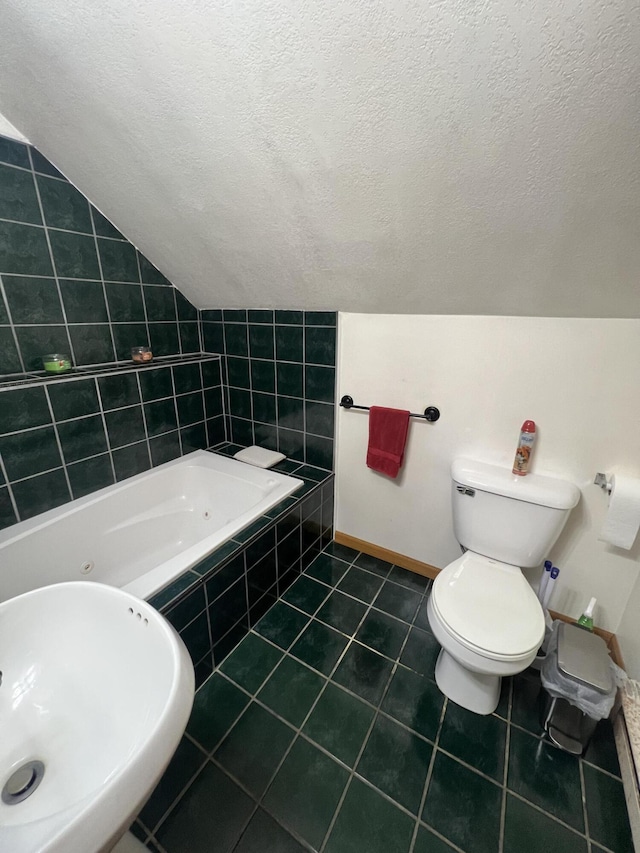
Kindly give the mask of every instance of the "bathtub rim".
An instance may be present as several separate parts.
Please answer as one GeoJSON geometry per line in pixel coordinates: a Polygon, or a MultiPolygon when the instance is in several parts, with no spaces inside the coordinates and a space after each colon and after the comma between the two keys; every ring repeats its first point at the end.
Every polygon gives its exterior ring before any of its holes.
{"type": "MultiPolygon", "coordinates": [[[[187,567],[144,599],[157,610],[166,615],[192,593],[197,586],[207,581],[227,566],[237,555],[279,523],[283,517],[300,507],[315,494],[331,484],[330,489],[335,489],[335,471],[308,464],[300,460],[288,459],[292,467],[291,471],[273,471],[281,476],[299,480],[303,485],[260,515],[245,530],[258,522],[263,521],[260,527],[240,541],[235,536],[214,548],[195,565],[187,567]]],[[[176,458],[165,465],[177,464],[188,456],[199,454],[232,460],[230,450],[239,447],[226,442],[221,445],[176,458]]],[[[25,525],[32,521],[35,527],[46,517],[71,506],[67,503],[25,521],[25,525]]],[[[137,477],[148,476],[160,466],[153,468],[106,488],[113,489],[125,485],[137,477]]],[[[105,490],[99,490],[76,500],[89,503],[105,490]]],[[[5,531],[0,531],[0,544],[3,534],[15,529],[13,525],[5,531]]],[[[334,529],[332,516],[330,528],[334,529]]]]}
{"type": "MultiPolygon", "coordinates": [[[[90,507],[99,502],[108,494],[113,495],[126,491],[142,480],[151,478],[173,467],[181,465],[186,466],[191,461],[204,460],[212,457],[237,462],[231,458],[215,452],[200,449],[171,460],[78,498],[19,522],[8,527],[0,532],[0,554],[3,547],[19,541],[36,530],[47,527],[57,521],[65,518],[86,507],[90,507]]],[[[305,480],[278,471],[271,472],[281,477],[296,479],[303,484],[305,480]]],[[[260,469],[246,465],[250,469],[266,472],[271,469],[260,469]]]]}

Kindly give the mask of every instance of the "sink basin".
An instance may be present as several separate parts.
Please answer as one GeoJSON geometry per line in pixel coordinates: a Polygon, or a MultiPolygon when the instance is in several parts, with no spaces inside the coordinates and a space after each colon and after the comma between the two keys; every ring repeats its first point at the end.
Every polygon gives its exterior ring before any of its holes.
{"type": "Polygon", "coordinates": [[[73,582],[43,587],[0,604],[0,784],[0,853],[94,853],[110,850],[139,811],[165,769],[184,731],[193,701],[195,674],[186,648],[169,623],[148,604],[119,589],[95,583],[73,582]]]}

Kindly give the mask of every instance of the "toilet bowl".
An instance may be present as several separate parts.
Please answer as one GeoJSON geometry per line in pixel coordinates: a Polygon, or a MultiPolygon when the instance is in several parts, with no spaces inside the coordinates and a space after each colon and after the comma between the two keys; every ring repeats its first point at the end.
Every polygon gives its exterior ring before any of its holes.
{"type": "Polygon", "coordinates": [[[457,459],[452,466],[452,501],[454,532],[465,553],[442,570],[434,581],[427,605],[428,620],[434,635],[442,647],[436,664],[435,677],[439,689],[455,703],[478,714],[491,714],[499,702],[502,677],[517,674],[531,664],[544,637],[545,623],[541,605],[521,569],[539,566],[563,528],[570,511],[578,502],[580,493],[576,486],[563,480],[537,475],[515,476],[508,469],[468,459],[457,459]]]}
{"type": "Polygon", "coordinates": [[[458,705],[479,714],[491,714],[499,702],[502,677],[519,673],[533,661],[544,636],[544,616],[538,600],[519,568],[493,560],[469,551],[448,566],[436,577],[427,605],[428,619],[434,635],[442,647],[436,664],[435,677],[440,690],[458,705]]]}

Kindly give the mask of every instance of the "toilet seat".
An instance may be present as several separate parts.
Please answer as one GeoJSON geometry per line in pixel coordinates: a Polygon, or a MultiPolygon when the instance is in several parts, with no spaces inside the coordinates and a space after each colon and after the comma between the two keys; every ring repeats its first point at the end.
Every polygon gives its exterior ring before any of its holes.
{"type": "Polygon", "coordinates": [[[444,629],[466,648],[479,655],[499,661],[512,662],[526,658],[539,647],[544,636],[545,625],[543,611],[535,594],[519,568],[469,551],[440,572],[433,585],[431,595],[432,605],[444,629]]]}

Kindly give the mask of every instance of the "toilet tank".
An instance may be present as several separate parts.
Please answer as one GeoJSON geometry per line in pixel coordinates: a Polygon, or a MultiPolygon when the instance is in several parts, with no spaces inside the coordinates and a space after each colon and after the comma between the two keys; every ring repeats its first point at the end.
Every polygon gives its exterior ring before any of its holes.
{"type": "Polygon", "coordinates": [[[454,531],[457,540],[467,549],[499,561],[524,568],[539,566],[557,539],[565,524],[572,508],[578,503],[580,491],[573,483],[552,477],[530,474],[523,477],[514,475],[509,469],[469,459],[455,459],[452,465],[452,496],[454,531]]]}

